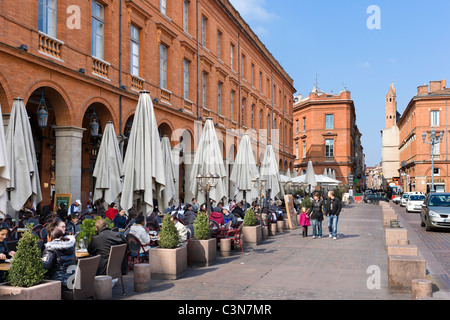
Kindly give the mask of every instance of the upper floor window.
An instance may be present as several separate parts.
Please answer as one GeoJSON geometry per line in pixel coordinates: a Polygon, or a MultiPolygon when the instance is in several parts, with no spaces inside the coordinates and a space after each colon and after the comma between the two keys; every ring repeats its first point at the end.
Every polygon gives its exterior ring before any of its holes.
{"type": "Polygon", "coordinates": [[[207,108],[207,79],[208,75],[206,72],[202,72],[202,104],[203,108],[207,108]]]}
{"type": "Polygon", "coordinates": [[[325,142],[325,157],[334,157],[334,139],[326,139],[325,142]]]}
{"type": "Polygon", "coordinates": [[[218,114],[221,115],[222,115],[222,82],[219,81],[218,84],[218,90],[217,95],[218,99],[217,104],[218,102],[218,114]]]}
{"type": "Polygon", "coordinates": [[[39,0],[38,5],[38,27],[40,31],[54,38],[58,37],[57,36],[57,0],[39,0]]]}
{"type": "Polygon", "coordinates": [[[206,47],[207,45],[207,18],[203,16],[202,17],[202,21],[201,25],[202,29],[202,43],[203,47],[206,47]]]}
{"type": "Polygon", "coordinates": [[[329,130],[334,129],[334,115],[332,114],[328,114],[326,115],[325,116],[325,129],[329,130]]]}
{"type": "Polygon", "coordinates": [[[104,13],[104,6],[96,1],[92,1],[92,45],[91,43],[92,51],[92,55],[99,59],[104,60],[104,30],[105,26],[104,13]]]}
{"type": "Polygon", "coordinates": [[[221,50],[222,52],[222,34],[219,30],[217,33],[217,56],[220,61],[222,57],[221,50]]]}
{"type": "Polygon", "coordinates": [[[140,48],[140,42],[139,44],[140,36],[140,32],[139,28],[133,25],[131,25],[131,74],[134,76],[139,76],[140,62],[139,64],[140,48]]]}
{"type": "Polygon", "coordinates": [[[430,112],[431,118],[431,126],[439,126],[439,111],[432,111],[430,112]]]}
{"type": "Polygon", "coordinates": [[[167,48],[165,45],[161,44],[160,47],[160,87],[164,89],[168,89],[167,86],[167,48]]]}
{"type": "Polygon", "coordinates": [[[167,15],[167,0],[160,0],[160,12],[165,15],[167,15]]]}
{"type": "Polygon", "coordinates": [[[234,69],[234,54],[235,46],[232,44],[230,44],[230,66],[233,71],[234,69]]]}
{"type": "Polygon", "coordinates": [[[183,65],[184,83],[184,99],[189,100],[189,89],[190,85],[189,78],[190,73],[189,72],[190,63],[188,60],[184,59],[183,61],[183,65]]]}
{"type": "Polygon", "coordinates": [[[185,0],[183,2],[183,30],[187,33],[189,33],[189,1],[185,0]]]}

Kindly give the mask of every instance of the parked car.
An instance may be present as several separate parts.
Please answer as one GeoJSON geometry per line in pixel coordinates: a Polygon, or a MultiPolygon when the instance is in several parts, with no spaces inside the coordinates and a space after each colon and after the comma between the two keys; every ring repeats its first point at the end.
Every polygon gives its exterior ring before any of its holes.
{"type": "Polygon", "coordinates": [[[363,201],[365,203],[378,203],[380,201],[387,201],[387,199],[381,195],[377,194],[369,193],[364,196],[363,201]]]}
{"type": "Polygon", "coordinates": [[[435,229],[440,228],[450,229],[450,193],[430,193],[426,198],[420,212],[421,224],[422,227],[426,227],[426,231],[431,231],[435,229]]]}
{"type": "Polygon", "coordinates": [[[416,194],[411,194],[408,198],[408,200],[406,206],[406,211],[409,212],[420,212],[422,208],[422,204],[424,203],[426,197],[424,196],[426,195],[416,194]]]}
{"type": "Polygon", "coordinates": [[[393,202],[396,204],[399,204],[402,198],[402,197],[401,195],[397,195],[393,198],[393,202]]]}
{"type": "Polygon", "coordinates": [[[400,206],[405,207],[410,194],[410,192],[407,192],[403,194],[400,202],[400,206]]]}

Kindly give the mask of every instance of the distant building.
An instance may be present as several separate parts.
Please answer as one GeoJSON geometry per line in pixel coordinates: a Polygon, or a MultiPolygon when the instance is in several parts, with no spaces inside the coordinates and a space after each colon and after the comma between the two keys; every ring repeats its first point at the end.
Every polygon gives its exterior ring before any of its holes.
{"type": "Polygon", "coordinates": [[[393,188],[397,191],[399,187],[399,174],[398,170],[399,166],[399,129],[397,125],[400,115],[397,111],[396,91],[393,83],[392,83],[386,96],[385,104],[386,108],[386,128],[381,131],[382,141],[382,181],[381,188],[385,190],[388,188],[393,188]]]}
{"type": "Polygon", "coordinates": [[[434,169],[435,187],[437,192],[449,191],[450,181],[448,172],[450,163],[449,158],[449,137],[448,133],[449,117],[448,113],[449,109],[448,102],[450,98],[450,88],[446,88],[446,80],[440,81],[431,81],[429,86],[425,84],[418,87],[417,93],[411,100],[398,122],[399,134],[399,158],[400,162],[399,171],[403,185],[403,191],[414,191],[429,192],[431,189],[432,181],[431,146],[422,141],[422,135],[425,131],[428,142],[431,128],[435,129],[437,137],[442,130],[444,136],[441,144],[437,145],[434,151],[434,169]]]}
{"type": "Polygon", "coordinates": [[[361,135],[356,124],[356,116],[354,103],[349,90],[344,90],[337,94],[324,93],[315,87],[308,97],[302,99],[301,96],[294,100],[294,153],[296,157],[294,167],[301,174],[306,172],[308,160],[312,161],[316,174],[323,174],[325,169],[331,169],[335,171],[336,179],[345,184],[349,184],[349,175],[362,186],[361,182],[364,175],[364,156],[361,141],[361,135]]]}

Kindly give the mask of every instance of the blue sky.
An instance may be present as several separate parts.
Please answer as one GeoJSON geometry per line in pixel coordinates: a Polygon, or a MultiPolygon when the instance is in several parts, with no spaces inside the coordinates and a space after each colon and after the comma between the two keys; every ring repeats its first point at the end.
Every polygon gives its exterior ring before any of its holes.
{"type": "Polygon", "coordinates": [[[401,114],[417,91],[417,87],[430,81],[446,79],[450,85],[450,0],[412,0],[408,1],[360,0],[230,0],[260,39],[293,79],[297,94],[308,95],[312,89],[317,75],[319,88],[324,91],[337,93],[345,87],[350,91],[356,107],[357,124],[362,134],[362,140],[367,166],[372,166],[381,161],[381,132],[385,127],[385,96],[393,80],[397,92],[398,110],[401,114]],[[380,8],[380,29],[369,29],[366,22],[373,14],[366,11],[371,4],[380,8]]]}

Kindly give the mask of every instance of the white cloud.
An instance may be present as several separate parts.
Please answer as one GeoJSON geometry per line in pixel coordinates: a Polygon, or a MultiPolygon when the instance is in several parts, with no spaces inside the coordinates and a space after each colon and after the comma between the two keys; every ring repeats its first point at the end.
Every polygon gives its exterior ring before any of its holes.
{"type": "Polygon", "coordinates": [[[266,0],[230,0],[231,3],[246,21],[268,22],[278,18],[278,16],[274,13],[267,11],[265,7],[266,5],[266,0]]]}

